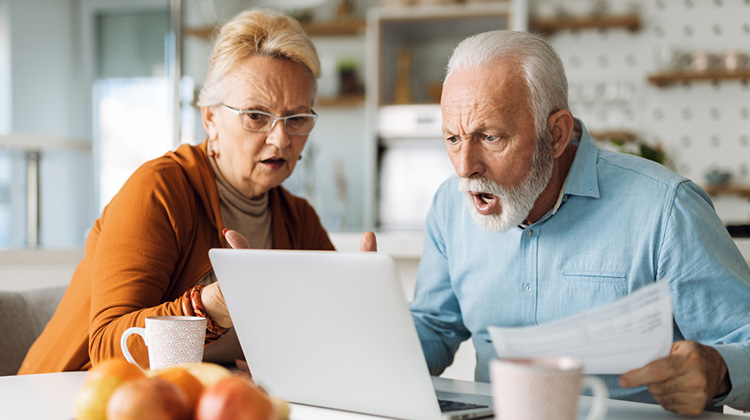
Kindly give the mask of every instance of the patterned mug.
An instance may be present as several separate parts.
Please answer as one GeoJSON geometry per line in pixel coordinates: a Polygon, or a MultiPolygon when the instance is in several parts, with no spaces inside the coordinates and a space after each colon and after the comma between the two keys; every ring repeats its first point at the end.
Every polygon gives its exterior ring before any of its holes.
{"type": "Polygon", "coordinates": [[[135,327],[128,328],[121,337],[121,347],[126,359],[133,364],[138,365],[128,349],[127,340],[130,335],[137,334],[143,338],[148,350],[150,369],[154,370],[187,363],[202,362],[206,328],[206,318],[191,316],[155,316],[145,318],[145,328],[135,327]]]}

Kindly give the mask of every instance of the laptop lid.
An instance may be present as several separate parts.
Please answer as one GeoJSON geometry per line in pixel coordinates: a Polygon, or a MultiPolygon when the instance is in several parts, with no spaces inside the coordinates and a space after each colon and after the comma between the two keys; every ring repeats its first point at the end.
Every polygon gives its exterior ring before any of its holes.
{"type": "Polygon", "coordinates": [[[223,293],[241,345],[254,379],[271,393],[291,402],[404,419],[442,419],[431,379],[397,272],[394,259],[386,254],[303,251],[212,249],[209,255],[223,293]]]}

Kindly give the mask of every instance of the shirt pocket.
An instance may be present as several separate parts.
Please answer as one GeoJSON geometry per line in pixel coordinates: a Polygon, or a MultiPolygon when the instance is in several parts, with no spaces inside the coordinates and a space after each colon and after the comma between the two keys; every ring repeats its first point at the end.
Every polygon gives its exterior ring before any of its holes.
{"type": "Polygon", "coordinates": [[[559,312],[559,318],[575,314],[604,305],[627,295],[628,291],[627,272],[607,271],[573,270],[564,270],[561,291],[558,304],[559,312]]]}

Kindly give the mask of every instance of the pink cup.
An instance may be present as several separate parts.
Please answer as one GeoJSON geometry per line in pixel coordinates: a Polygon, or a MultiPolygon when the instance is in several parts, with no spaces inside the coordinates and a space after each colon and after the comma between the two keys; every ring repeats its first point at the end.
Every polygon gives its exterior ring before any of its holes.
{"type": "Polygon", "coordinates": [[[551,357],[549,358],[523,359],[493,359],[490,365],[490,370],[495,416],[498,420],[529,420],[542,419],[575,420],[577,416],[577,410],[580,390],[588,388],[592,390],[594,399],[586,420],[599,420],[605,418],[608,389],[601,379],[582,375],[582,365],[578,360],[568,357],[551,357]]]}

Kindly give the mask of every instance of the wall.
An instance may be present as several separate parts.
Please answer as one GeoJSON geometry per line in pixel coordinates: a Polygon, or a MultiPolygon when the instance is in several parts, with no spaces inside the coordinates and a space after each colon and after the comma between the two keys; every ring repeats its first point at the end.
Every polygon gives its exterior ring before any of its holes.
{"type": "Polygon", "coordinates": [[[82,249],[71,249],[69,250],[7,250],[0,252],[0,291],[22,291],[67,285],[70,281],[78,263],[83,257],[84,253],[82,249]]]}
{"type": "MultiPolygon", "coordinates": [[[[705,186],[705,173],[713,169],[724,169],[732,172],[732,182],[750,186],[750,82],[738,80],[716,82],[698,81],[657,87],[647,81],[647,75],[661,71],[659,55],[672,50],[693,53],[697,51],[723,53],[729,49],[750,53],[750,2],[742,0],[695,1],[631,0],[643,22],[641,28],[633,33],[621,28],[566,30],[556,32],[547,38],[559,51],[567,72],[570,85],[570,105],[575,114],[583,119],[590,130],[624,129],[633,131],[646,143],[663,145],[677,172],[705,186]]],[[[718,195],[715,199],[718,213],[726,223],[746,223],[750,221],[750,207],[746,199],[718,195]]],[[[567,3],[559,0],[535,0],[531,6],[567,3]]]]}

